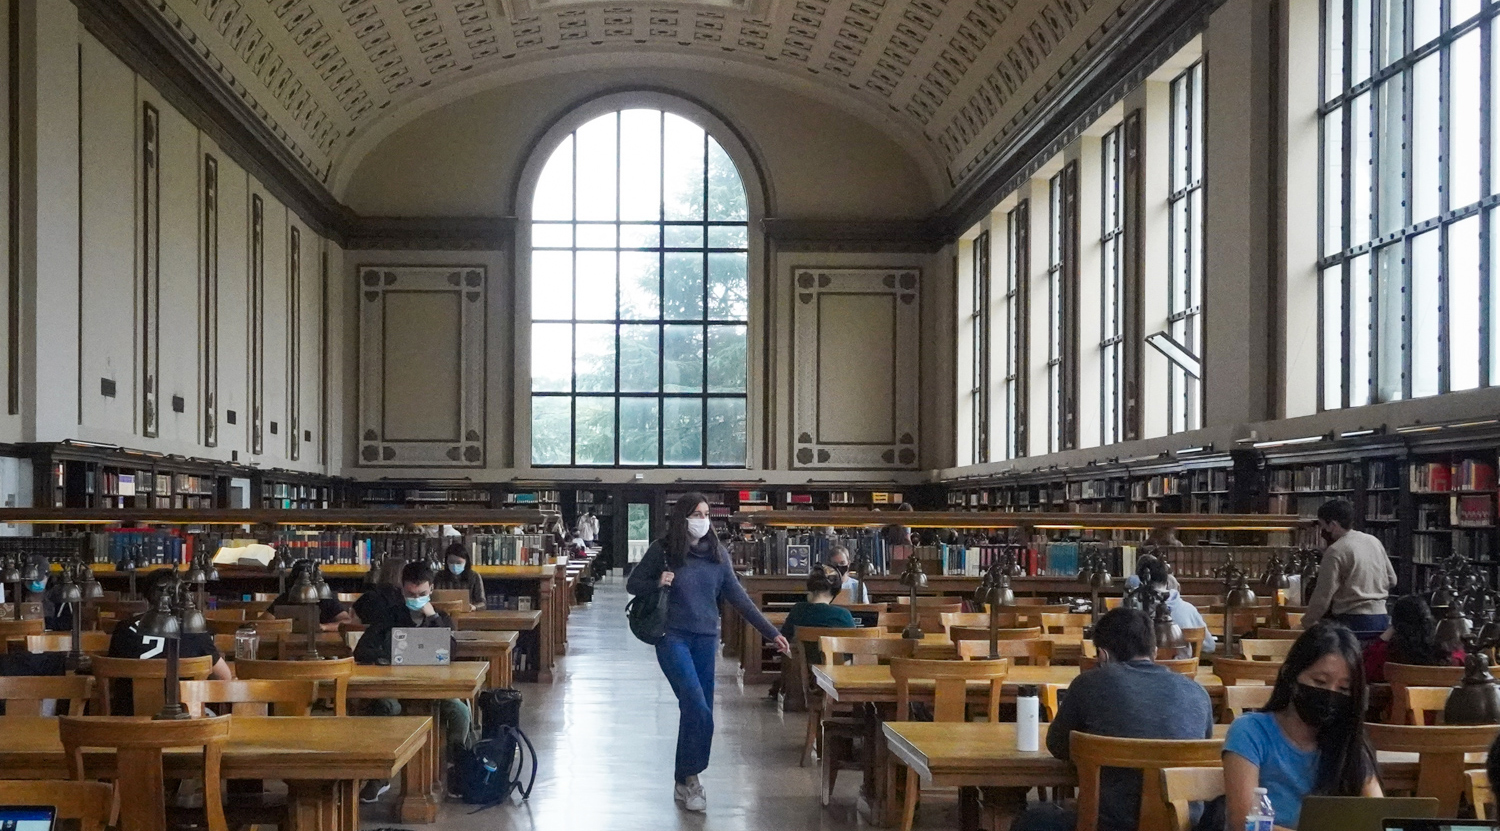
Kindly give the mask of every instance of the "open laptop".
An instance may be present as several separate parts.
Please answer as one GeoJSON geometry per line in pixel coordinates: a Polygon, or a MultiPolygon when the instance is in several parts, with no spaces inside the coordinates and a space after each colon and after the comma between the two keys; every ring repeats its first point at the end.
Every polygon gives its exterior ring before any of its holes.
{"type": "Polygon", "coordinates": [[[393,628],[390,634],[391,640],[390,644],[391,666],[445,666],[451,663],[452,630],[448,628],[393,628]]]}
{"type": "Polygon", "coordinates": [[[862,611],[852,611],[851,614],[858,626],[865,628],[871,628],[879,625],[879,620],[880,612],[876,611],[862,611]]]}
{"type": "Polygon", "coordinates": [[[55,808],[51,806],[0,806],[0,831],[52,831],[55,819],[55,808]]]}
{"type": "Polygon", "coordinates": [[[1436,798],[1346,797],[1320,796],[1304,796],[1298,827],[1300,831],[1384,831],[1390,818],[1417,818],[1422,819],[1436,817],[1439,805],[1436,798]]]}
{"type": "Polygon", "coordinates": [[[1500,827],[1500,822],[1466,819],[1387,819],[1381,831],[1489,831],[1500,827]]]}

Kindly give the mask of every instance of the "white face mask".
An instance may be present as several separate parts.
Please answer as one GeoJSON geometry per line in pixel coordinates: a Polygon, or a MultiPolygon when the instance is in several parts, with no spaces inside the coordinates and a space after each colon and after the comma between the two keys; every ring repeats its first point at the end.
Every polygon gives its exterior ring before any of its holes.
{"type": "Polygon", "coordinates": [[[711,528],[710,520],[708,518],[690,517],[687,521],[687,528],[690,538],[695,542],[708,534],[711,528]]]}

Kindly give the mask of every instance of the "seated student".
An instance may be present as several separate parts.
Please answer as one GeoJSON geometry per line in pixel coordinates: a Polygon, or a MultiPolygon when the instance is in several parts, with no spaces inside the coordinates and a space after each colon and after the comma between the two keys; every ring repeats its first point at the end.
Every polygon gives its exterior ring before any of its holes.
{"type": "MultiPolygon", "coordinates": [[[[361,621],[368,626],[353,650],[356,663],[389,665],[390,661],[390,633],[393,628],[452,628],[452,621],[445,613],[435,610],[430,603],[434,573],[427,562],[407,562],[400,571],[400,600],[395,602],[388,585],[376,586],[356,603],[361,621]],[[372,602],[361,605],[367,596],[372,602]]],[[[463,700],[451,699],[438,702],[447,731],[446,742],[450,753],[468,747],[470,740],[471,713],[463,700]]],[[[378,716],[397,716],[403,712],[397,699],[370,699],[367,709],[368,714],[378,716]]],[[[364,784],[360,797],[362,802],[375,802],[390,786],[388,781],[372,780],[364,784]]]]}
{"type": "Polygon", "coordinates": [[[1459,644],[1440,644],[1436,637],[1437,623],[1426,601],[1418,595],[1406,595],[1394,602],[1390,608],[1391,626],[1365,646],[1363,656],[1365,677],[1368,683],[1385,683],[1385,666],[1387,662],[1428,666],[1455,666],[1463,664],[1465,655],[1459,644]]]}
{"type": "MultiPolygon", "coordinates": [[[[143,615],[137,615],[118,624],[111,637],[108,653],[109,657],[144,659],[165,659],[166,638],[144,635],[140,631],[140,623],[143,615]]],[[[210,680],[233,680],[232,671],[215,645],[211,632],[180,635],[179,655],[183,658],[213,656],[210,680]]],[[[111,690],[111,711],[113,715],[133,715],[132,681],[124,679],[116,682],[111,690]]],[[[154,605],[157,597],[175,579],[172,568],[163,568],[153,572],[148,576],[145,587],[145,597],[154,605]]]]}
{"type": "Polygon", "coordinates": [[[866,584],[850,571],[851,565],[850,553],[844,545],[835,545],[830,549],[828,563],[838,571],[843,580],[842,586],[847,592],[844,602],[851,604],[866,604],[870,603],[868,588],[866,584]]]}
{"type": "Polygon", "coordinates": [[[1163,560],[1151,557],[1140,565],[1140,570],[1155,591],[1167,593],[1167,605],[1174,622],[1182,629],[1195,628],[1205,629],[1205,636],[1201,646],[1204,654],[1216,651],[1216,641],[1212,632],[1208,630],[1202,615],[1196,607],[1182,599],[1180,592],[1171,586],[1171,577],[1163,560]]]}
{"type": "MultiPolygon", "coordinates": [[[[1046,734],[1047,748],[1055,757],[1066,760],[1070,754],[1070,736],[1074,730],[1115,737],[1163,739],[1204,739],[1212,736],[1214,717],[1212,705],[1205,689],[1194,680],[1155,663],[1154,627],[1150,618],[1141,610],[1118,608],[1103,614],[1094,628],[1093,641],[1098,651],[1098,666],[1073,680],[1046,734]]],[[[1101,771],[1098,826],[1101,831],[1127,831],[1138,826],[1142,782],[1140,771],[1105,769],[1101,771]]],[[[1029,831],[1061,831],[1073,829],[1077,820],[1073,813],[1051,803],[1031,807],[1015,827],[1029,831]]]]}
{"type": "Polygon", "coordinates": [[[405,561],[397,557],[388,557],[380,561],[377,567],[372,568],[370,587],[351,605],[351,612],[356,622],[368,624],[369,620],[382,616],[387,607],[400,607],[403,603],[401,576],[405,561]]]}
{"type": "Polygon", "coordinates": [[[798,627],[853,627],[857,625],[852,615],[847,609],[833,604],[833,600],[842,590],[843,576],[833,565],[819,564],[812,567],[805,581],[806,599],[798,602],[793,606],[779,632],[791,641],[798,627]]]}
{"type": "Polygon", "coordinates": [[[476,608],[484,608],[486,601],[483,579],[472,567],[466,547],[460,542],[454,542],[445,549],[445,569],[435,576],[434,588],[447,590],[460,589],[468,591],[470,604],[476,608]]]}
{"type": "MultiPolygon", "coordinates": [[[[339,632],[341,624],[350,622],[352,618],[341,602],[335,598],[319,599],[320,630],[326,632],[339,632]]],[[[276,597],[263,617],[271,618],[278,607],[285,605],[291,605],[289,596],[291,589],[304,572],[310,571],[313,567],[312,562],[300,559],[293,567],[288,578],[289,589],[276,597]]]]}
{"type": "Polygon", "coordinates": [[[1336,796],[1382,796],[1374,752],[1367,740],[1362,720],[1366,707],[1366,688],[1359,642],[1352,631],[1337,622],[1323,621],[1308,629],[1293,643],[1264,710],[1242,714],[1229,728],[1223,751],[1226,828],[1244,828],[1245,818],[1255,803],[1254,788],[1267,788],[1278,827],[1297,828],[1302,800],[1308,794],[1336,796]]]}

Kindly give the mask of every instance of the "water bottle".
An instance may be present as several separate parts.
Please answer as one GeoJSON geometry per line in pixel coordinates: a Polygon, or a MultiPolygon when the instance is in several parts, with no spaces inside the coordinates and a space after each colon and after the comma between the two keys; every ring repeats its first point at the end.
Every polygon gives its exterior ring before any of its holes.
{"type": "Polygon", "coordinates": [[[1256,787],[1254,791],[1255,795],[1255,803],[1245,821],[1245,831],[1272,831],[1274,824],[1274,810],[1266,788],[1256,787]]]}
{"type": "Polygon", "coordinates": [[[1040,733],[1039,728],[1039,704],[1038,691],[1036,685],[1020,685],[1016,699],[1016,750],[1024,752],[1035,752],[1039,750],[1040,733]]]}

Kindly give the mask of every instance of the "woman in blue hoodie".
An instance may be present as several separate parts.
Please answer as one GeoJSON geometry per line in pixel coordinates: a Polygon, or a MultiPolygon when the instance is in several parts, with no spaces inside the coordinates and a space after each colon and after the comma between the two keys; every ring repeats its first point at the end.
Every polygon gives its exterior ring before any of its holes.
{"type": "Polygon", "coordinates": [[[749,599],[731,565],[728,552],[712,532],[708,499],[699,493],[688,493],[679,498],[672,508],[665,537],[653,543],[631,574],[626,588],[633,596],[655,591],[660,587],[671,587],[665,634],[655,647],[659,663],[678,700],[680,713],[674,776],[674,799],[689,811],[706,811],[706,796],[697,775],[707,768],[713,733],[713,703],[715,662],[719,647],[720,600],[727,601],[783,654],[789,652],[788,642],[749,599]]]}

